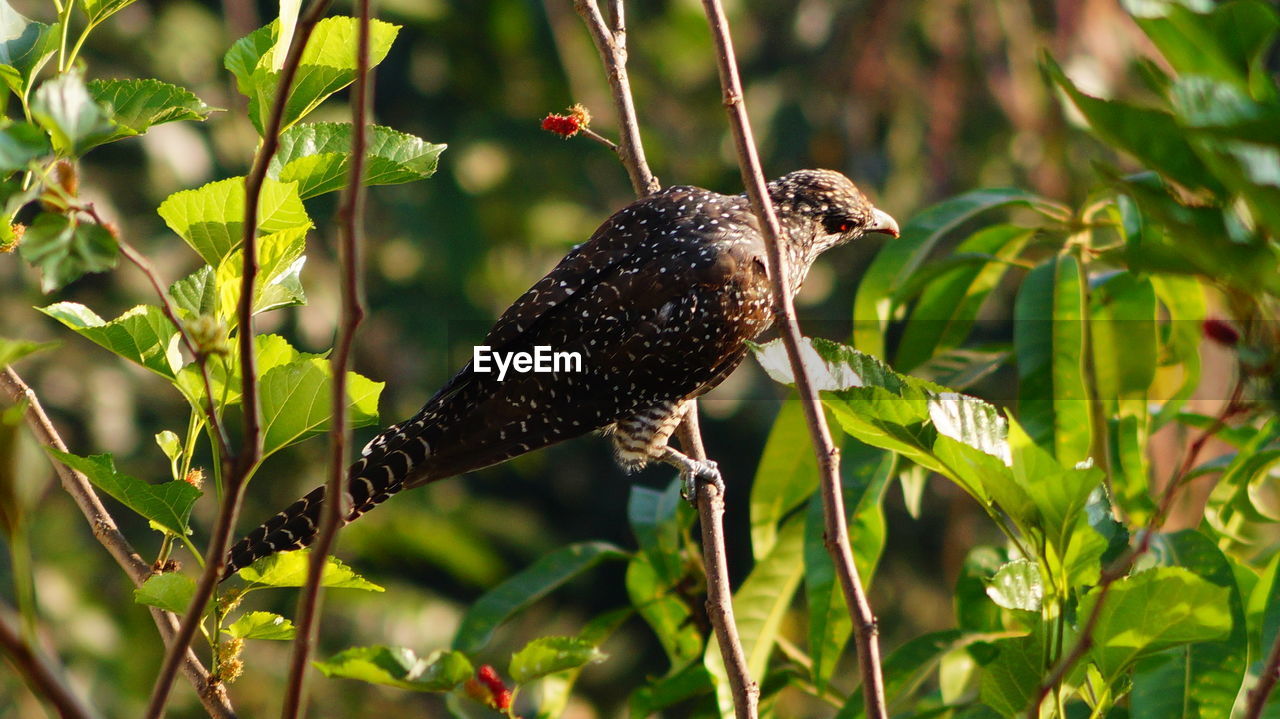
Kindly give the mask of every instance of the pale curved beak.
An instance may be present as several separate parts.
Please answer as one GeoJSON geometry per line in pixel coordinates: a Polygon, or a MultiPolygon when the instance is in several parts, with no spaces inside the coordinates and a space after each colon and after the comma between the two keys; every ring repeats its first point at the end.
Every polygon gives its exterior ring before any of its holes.
{"type": "Polygon", "coordinates": [[[893,217],[879,209],[873,209],[872,214],[872,220],[865,229],[865,232],[870,232],[887,234],[894,238],[898,238],[900,234],[898,223],[893,217]]]}

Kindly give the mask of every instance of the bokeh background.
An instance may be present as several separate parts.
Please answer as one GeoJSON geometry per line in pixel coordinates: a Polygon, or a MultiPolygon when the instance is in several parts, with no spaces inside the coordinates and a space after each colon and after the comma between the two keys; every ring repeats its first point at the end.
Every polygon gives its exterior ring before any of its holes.
{"type": "MultiPolygon", "coordinates": [[[[617,136],[601,63],[569,0],[380,0],[377,15],[403,28],[376,77],[376,121],[448,146],[436,176],[422,183],[372,189],[368,214],[368,317],[356,346],[355,369],[387,384],[380,411],[387,422],[408,416],[465,361],[493,318],[632,194],[614,155],[585,139],[564,140],[539,130],[540,117],[582,101],[595,115],[594,130],[617,136]]],[[[1116,0],[728,0],[749,108],[769,176],[808,166],[843,170],[899,221],[951,194],[982,186],[1020,186],[1075,204],[1096,181],[1089,162],[1102,151],[1075,128],[1038,72],[1037,54],[1049,50],[1083,88],[1095,94],[1142,97],[1134,66],[1149,51],[1116,0]]],[[[658,468],[628,478],[612,463],[605,441],[585,437],[499,467],[409,493],[342,532],[339,554],[388,593],[328,592],[321,656],[356,643],[408,645],[423,654],[447,645],[462,611],[484,591],[550,549],[589,538],[635,546],[624,519],[629,482],[664,487],[672,473],[658,468]]],[[[91,77],[155,77],[189,88],[210,105],[229,109],[201,124],[175,123],[92,152],[83,164],[84,190],[172,282],[198,266],[197,256],[164,226],[154,209],[168,193],[245,172],[257,139],[220,59],[231,42],[275,15],[274,2],[139,0],[95,32],[85,52],[91,77]]],[[[0,258],[0,335],[64,342],[20,368],[41,396],[75,453],[112,452],[128,473],[159,480],[168,469],[151,436],[185,427],[186,408],[165,383],[63,330],[31,306],[72,299],[108,318],[152,297],[143,277],[130,267],[85,278],[51,297],[40,296],[34,271],[12,256],[0,258]]],[[[42,616],[77,686],[110,717],[139,715],[159,663],[161,645],[145,608],[132,602],[131,586],[97,544],[37,449],[23,446],[23,486],[37,516],[32,538],[42,616]]],[[[628,2],[630,71],[649,162],[664,184],[695,184],[732,194],[740,189],[704,16],[697,0],[628,2]]],[[[951,624],[950,590],[964,551],[987,531],[970,503],[939,482],[927,490],[918,519],[909,515],[896,488],[889,497],[889,547],[871,592],[887,645],[951,624]]],[[[746,491],[782,395],[751,362],[702,403],[707,446],[728,478],[731,570],[740,577],[749,566],[746,491]]],[[[482,659],[498,664],[533,635],[576,632],[588,616],[626,604],[622,564],[605,565],[539,603],[502,629],[482,659]]],[[[331,344],[337,310],[332,196],[308,205],[316,224],[303,275],[309,306],[262,316],[260,328],[286,334],[301,350],[322,351],[331,344]]],[[[583,673],[569,717],[619,716],[640,677],[665,672],[662,651],[637,618],[604,646],[612,659],[583,673]]],[[[857,281],[881,241],[870,239],[821,258],[798,301],[809,334],[846,340],[857,281]]],[[[274,456],[251,485],[240,528],[246,530],[321,481],[325,442],[313,439],[274,456]]],[[[313,716],[442,716],[440,700],[353,682],[312,680],[313,716]]],[[[246,674],[231,689],[243,717],[274,713],[287,664],[287,643],[250,642],[246,674]]],[[[0,673],[0,718],[40,717],[44,712],[7,666],[0,673]]],[[[159,537],[128,512],[115,513],[143,554],[155,554],[159,537]]],[[[280,591],[255,594],[256,608],[292,614],[295,594],[280,591]]],[[[171,717],[202,715],[188,687],[179,679],[171,717]]],[[[317,111],[314,120],[347,120],[344,92],[317,111]]],[[[52,5],[34,0],[14,5],[34,20],[53,21],[52,5]]],[[[198,531],[206,532],[215,507],[208,497],[195,508],[198,531]]],[[[997,296],[990,315],[1006,317],[1008,298],[997,296]]],[[[0,591],[10,592],[8,565],[0,571],[0,591]]]]}

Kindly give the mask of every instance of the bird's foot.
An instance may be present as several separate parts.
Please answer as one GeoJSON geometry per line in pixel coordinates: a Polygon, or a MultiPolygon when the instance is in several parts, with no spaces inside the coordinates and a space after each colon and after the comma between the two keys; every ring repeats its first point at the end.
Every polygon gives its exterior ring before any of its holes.
{"type": "Polygon", "coordinates": [[[662,460],[679,469],[681,480],[681,497],[690,503],[696,503],[697,482],[701,481],[714,485],[723,496],[725,489],[725,485],[718,467],[717,463],[711,460],[696,460],[669,448],[662,460]]]}

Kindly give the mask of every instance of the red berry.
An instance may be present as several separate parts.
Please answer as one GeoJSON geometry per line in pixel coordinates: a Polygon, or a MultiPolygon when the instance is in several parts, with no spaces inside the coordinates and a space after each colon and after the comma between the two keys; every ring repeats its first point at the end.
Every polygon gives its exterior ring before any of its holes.
{"type": "Polygon", "coordinates": [[[541,127],[545,130],[561,136],[567,138],[574,136],[582,129],[582,122],[577,116],[569,115],[548,114],[542,121],[541,127]]]}
{"type": "Polygon", "coordinates": [[[492,666],[487,664],[481,666],[477,671],[477,677],[489,690],[495,697],[502,691],[506,690],[505,684],[492,666]]]}
{"type": "Polygon", "coordinates": [[[510,708],[512,696],[511,690],[503,688],[493,693],[495,708],[501,711],[505,711],[510,708]]]}
{"type": "Polygon", "coordinates": [[[1239,332],[1228,322],[1221,319],[1211,318],[1203,321],[1202,330],[1205,337],[1225,346],[1232,347],[1236,346],[1240,339],[1239,332]]]}

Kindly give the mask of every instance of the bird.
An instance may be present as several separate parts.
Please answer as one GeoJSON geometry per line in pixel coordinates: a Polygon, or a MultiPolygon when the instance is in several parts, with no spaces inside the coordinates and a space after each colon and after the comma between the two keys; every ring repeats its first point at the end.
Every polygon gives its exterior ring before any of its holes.
{"type": "MultiPolygon", "coordinates": [[[[578,355],[579,361],[550,372],[498,372],[475,357],[430,398],[416,415],[377,434],[348,468],[344,520],[350,523],[397,492],[475,470],[596,430],[610,438],[617,463],[630,473],[656,461],[677,467],[688,491],[696,477],[723,486],[715,462],[690,458],[667,443],[697,398],[723,382],[744,359],[752,341],[772,325],[774,318],[766,248],[756,215],[746,195],[724,195],[694,186],[668,186],[617,211],[504,312],[483,340],[490,357],[547,350],[578,355]]],[[[767,185],[778,221],[788,289],[794,296],[819,254],[869,233],[900,234],[896,220],[878,208],[844,175],[833,170],[798,170],[767,185]]],[[[228,551],[223,580],[260,558],[310,545],[317,533],[326,489],[322,485],[266,521],[228,551]]]]}

